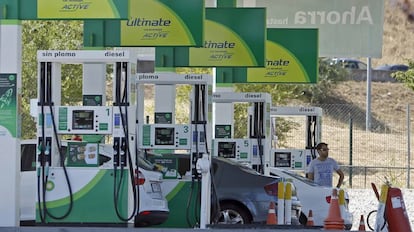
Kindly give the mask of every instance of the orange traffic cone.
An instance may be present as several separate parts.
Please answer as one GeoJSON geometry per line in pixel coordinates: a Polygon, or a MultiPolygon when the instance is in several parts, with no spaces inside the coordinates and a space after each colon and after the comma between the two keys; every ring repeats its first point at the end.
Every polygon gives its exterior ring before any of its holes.
{"type": "Polygon", "coordinates": [[[339,203],[338,198],[338,194],[336,189],[333,189],[330,205],[329,212],[327,217],[324,221],[324,229],[330,230],[328,229],[339,230],[344,230],[344,219],[342,219],[340,211],[339,203]]]}
{"type": "Polygon", "coordinates": [[[313,214],[312,210],[309,210],[307,221],[306,226],[314,226],[313,215],[313,214]]]}
{"type": "Polygon", "coordinates": [[[277,223],[277,218],[275,208],[275,203],[272,201],[271,200],[269,207],[267,219],[266,224],[269,225],[276,225],[277,223]]]}
{"type": "Polygon", "coordinates": [[[360,218],[360,222],[359,226],[358,231],[366,231],[364,219],[364,217],[362,214],[360,218]]]}

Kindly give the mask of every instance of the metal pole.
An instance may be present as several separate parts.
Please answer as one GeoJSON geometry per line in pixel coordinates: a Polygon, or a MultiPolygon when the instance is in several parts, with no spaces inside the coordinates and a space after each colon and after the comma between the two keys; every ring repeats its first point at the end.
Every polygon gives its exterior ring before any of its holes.
{"type": "Polygon", "coordinates": [[[364,188],[366,188],[367,176],[367,168],[365,165],[364,170],[364,188]]]}
{"type": "Polygon", "coordinates": [[[410,124],[410,104],[407,104],[407,188],[410,188],[410,178],[411,168],[410,163],[411,159],[410,150],[410,131],[411,133],[410,124]]]}
{"type": "Polygon", "coordinates": [[[349,115],[349,122],[350,132],[349,137],[350,141],[349,160],[349,184],[352,189],[352,183],[353,167],[352,168],[353,162],[353,120],[350,114],[349,115]]]}
{"type": "Polygon", "coordinates": [[[370,131],[371,127],[371,79],[372,81],[371,74],[371,59],[369,56],[367,59],[367,82],[366,105],[366,131],[370,131]]]}

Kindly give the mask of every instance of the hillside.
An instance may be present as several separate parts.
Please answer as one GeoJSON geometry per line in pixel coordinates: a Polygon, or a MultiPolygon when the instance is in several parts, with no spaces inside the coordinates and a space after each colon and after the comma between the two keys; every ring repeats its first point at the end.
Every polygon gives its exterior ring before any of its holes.
{"type": "MultiPolygon", "coordinates": [[[[371,82],[371,112],[374,120],[384,122],[392,122],[405,120],[407,105],[410,104],[411,110],[414,109],[414,91],[407,87],[402,83],[378,82],[371,82]]],[[[367,86],[366,82],[352,81],[345,81],[338,84],[334,90],[335,96],[337,100],[337,104],[351,104],[359,108],[361,113],[365,115],[366,109],[367,95],[367,86]]],[[[362,120],[364,117],[362,114],[362,120]]]]}
{"type": "MultiPolygon", "coordinates": [[[[372,58],[372,66],[373,68],[383,64],[387,64],[402,63],[407,64],[408,59],[414,61],[414,42],[412,38],[414,38],[414,0],[385,0],[384,25],[382,58],[372,58]]],[[[375,120],[388,122],[398,120],[404,120],[407,104],[412,105],[410,109],[414,109],[414,91],[405,86],[401,83],[387,83],[373,82],[371,85],[371,111],[375,120]]],[[[355,107],[361,108],[361,113],[365,113],[367,99],[366,95],[367,91],[367,86],[366,82],[345,81],[339,84],[334,91],[336,95],[337,102],[340,104],[352,103],[355,107]]],[[[359,58],[363,61],[366,61],[366,58],[359,58]]]]}
{"type": "MultiPolygon", "coordinates": [[[[414,42],[412,39],[414,36],[414,0],[385,0],[384,26],[382,58],[372,58],[372,65],[374,67],[384,64],[403,63],[407,63],[406,59],[414,59],[414,42]]],[[[364,57],[360,59],[364,61],[364,57]]]]}

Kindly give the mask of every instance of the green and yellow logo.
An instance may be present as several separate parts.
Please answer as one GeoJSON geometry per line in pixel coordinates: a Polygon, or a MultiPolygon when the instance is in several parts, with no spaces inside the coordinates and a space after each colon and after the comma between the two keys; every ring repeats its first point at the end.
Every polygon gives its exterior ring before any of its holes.
{"type": "Polygon", "coordinates": [[[190,56],[190,66],[223,66],[223,61],[228,66],[256,66],[257,64],[252,52],[240,36],[230,28],[216,22],[207,19],[205,25],[207,31],[204,46],[203,48],[189,48],[190,56]]]}
{"type": "Polygon", "coordinates": [[[307,73],[302,65],[298,59],[287,49],[271,41],[266,41],[266,68],[248,68],[247,73],[247,82],[279,82],[306,83],[310,82],[309,77],[307,73]]]}
{"type": "Polygon", "coordinates": [[[129,20],[121,20],[121,45],[125,46],[144,45],[153,45],[158,43],[166,45],[189,44],[195,44],[194,38],[186,24],[175,11],[159,1],[149,0],[142,0],[138,1],[130,1],[130,16],[129,20]]]}
{"type": "Polygon", "coordinates": [[[115,19],[120,18],[120,14],[117,8],[112,0],[52,0],[54,1],[46,0],[38,0],[37,3],[38,3],[37,8],[38,18],[60,18],[79,19],[98,18],[102,19],[107,18],[113,18],[115,19]]]}

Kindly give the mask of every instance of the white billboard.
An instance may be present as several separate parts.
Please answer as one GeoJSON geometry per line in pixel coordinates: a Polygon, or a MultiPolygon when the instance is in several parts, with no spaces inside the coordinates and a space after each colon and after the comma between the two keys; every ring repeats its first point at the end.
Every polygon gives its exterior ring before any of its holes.
{"type": "Polygon", "coordinates": [[[384,0],[243,0],[243,6],[267,7],[267,28],[319,28],[319,57],[364,57],[381,58],[382,54],[383,20],[384,22],[384,0]]]}

